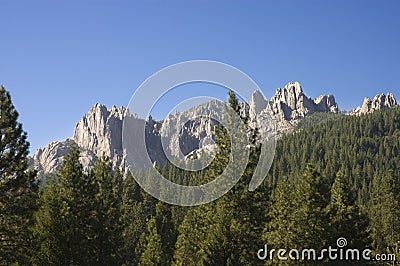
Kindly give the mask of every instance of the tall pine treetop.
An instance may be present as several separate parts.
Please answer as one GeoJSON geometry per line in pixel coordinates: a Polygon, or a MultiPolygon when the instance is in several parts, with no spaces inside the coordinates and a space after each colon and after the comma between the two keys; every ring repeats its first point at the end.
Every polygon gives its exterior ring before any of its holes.
{"type": "Polygon", "coordinates": [[[235,94],[231,89],[228,94],[228,98],[229,106],[238,114],[240,114],[240,107],[239,102],[235,94]]]}
{"type": "Polygon", "coordinates": [[[21,173],[27,169],[27,156],[29,152],[29,144],[27,141],[27,135],[22,128],[22,124],[17,121],[19,115],[12,102],[10,93],[6,90],[4,86],[1,86],[0,91],[0,164],[0,180],[1,180],[7,177],[13,177],[21,173]]]}

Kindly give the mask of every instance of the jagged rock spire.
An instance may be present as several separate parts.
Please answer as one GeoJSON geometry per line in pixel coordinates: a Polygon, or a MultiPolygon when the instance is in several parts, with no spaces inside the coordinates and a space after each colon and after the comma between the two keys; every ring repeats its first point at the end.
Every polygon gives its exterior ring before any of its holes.
{"type": "Polygon", "coordinates": [[[350,112],[349,115],[359,115],[368,114],[380,109],[391,108],[397,106],[398,106],[398,104],[393,94],[392,93],[388,93],[387,95],[383,94],[379,94],[375,96],[372,100],[366,96],[361,107],[360,106],[350,112]]]}

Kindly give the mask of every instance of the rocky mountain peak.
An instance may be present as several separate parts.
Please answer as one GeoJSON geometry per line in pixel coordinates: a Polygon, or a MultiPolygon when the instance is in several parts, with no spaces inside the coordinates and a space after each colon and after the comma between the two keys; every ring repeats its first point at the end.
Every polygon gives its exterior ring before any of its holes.
{"type": "MultiPolygon", "coordinates": [[[[123,120],[127,113],[127,108],[112,106],[110,110],[104,105],[96,103],[76,125],[72,138],[61,142],[52,142],[42,149],[38,150],[30,161],[31,166],[39,171],[39,174],[46,174],[55,172],[61,165],[64,157],[75,144],[81,151],[81,163],[85,169],[93,166],[98,157],[105,155],[109,157],[114,167],[121,167],[124,171],[125,157],[122,145],[122,128],[123,120]]],[[[215,136],[214,127],[218,122],[208,117],[215,117],[224,111],[216,102],[211,101],[198,106],[184,112],[172,114],[163,121],[156,121],[149,117],[146,122],[146,143],[149,154],[152,160],[160,165],[164,163],[166,159],[161,142],[162,137],[175,130],[179,131],[179,136],[175,136],[166,146],[169,155],[177,156],[181,150],[184,156],[189,156],[194,152],[212,146],[201,142],[205,137],[212,142],[215,136]]],[[[333,95],[323,95],[314,100],[304,94],[301,85],[297,82],[292,82],[277,90],[275,95],[269,100],[264,98],[260,91],[255,91],[249,104],[240,103],[244,113],[250,116],[250,127],[259,129],[259,133],[267,132],[271,116],[275,118],[277,131],[279,135],[292,131],[300,119],[315,112],[335,112],[339,111],[333,95]]],[[[132,114],[132,119],[144,120],[132,114]]]]}
{"type": "Polygon", "coordinates": [[[283,88],[278,88],[275,94],[271,100],[272,102],[276,103],[280,103],[284,104],[288,107],[293,110],[296,109],[301,106],[304,102],[305,95],[304,94],[300,84],[297,82],[290,82],[283,88]]]}
{"type": "Polygon", "coordinates": [[[306,96],[303,91],[301,85],[297,82],[290,82],[283,88],[279,88],[276,93],[272,98],[270,103],[273,113],[278,115],[281,121],[282,120],[290,121],[299,119],[304,117],[315,112],[329,112],[338,113],[338,106],[334,98],[331,94],[327,96],[323,95],[320,96],[314,100],[306,96]]]}
{"type": "Polygon", "coordinates": [[[362,106],[360,106],[350,112],[349,115],[359,115],[368,114],[380,109],[391,108],[397,106],[398,106],[398,104],[393,94],[391,93],[387,93],[387,95],[383,94],[379,94],[375,96],[372,100],[366,96],[363,102],[362,106]]]}
{"type": "Polygon", "coordinates": [[[252,95],[252,97],[249,103],[250,115],[258,114],[265,109],[268,104],[268,102],[264,97],[262,93],[258,90],[256,90],[252,95]]]}
{"type": "Polygon", "coordinates": [[[335,97],[331,94],[327,95],[329,96],[323,95],[322,95],[316,98],[314,101],[318,107],[319,111],[326,112],[338,113],[339,109],[338,110],[338,105],[336,102],[335,97]]]}
{"type": "Polygon", "coordinates": [[[286,85],[283,90],[289,91],[291,93],[297,95],[299,95],[303,93],[303,90],[299,82],[295,81],[296,82],[290,82],[287,84],[286,85]]]}
{"type": "Polygon", "coordinates": [[[122,128],[122,120],[125,112],[125,108],[116,108],[114,105],[109,111],[105,105],[97,104],[96,103],[75,127],[74,134],[72,138],[77,145],[82,148],[93,152],[98,156],[102,156],[103,153],[112,159],[115,155],[120,155],[119,153],[122,149],[122,131],[114,129],[122,128]]]}
{"type": "Polygon", "coordinates": [[[109,157],[114,166],[120,166],[123,162],[124,157],[122,147],[122,122],[126,109],[123,107],[118,108],[114,106],[109,110],[102,104],[96,103],[82,118],[75,126],[73,137],[64,141],[56,141],[52,142],[42,149],[38,149],[30,161],[30,165],[41,174],[53,173],[61,166],[63,159],[69,152],[73,146],[78,146],[81,151],[81,156],[80,161],[86,170],[93,165],[97,158],[104,155],[109,157]]]}

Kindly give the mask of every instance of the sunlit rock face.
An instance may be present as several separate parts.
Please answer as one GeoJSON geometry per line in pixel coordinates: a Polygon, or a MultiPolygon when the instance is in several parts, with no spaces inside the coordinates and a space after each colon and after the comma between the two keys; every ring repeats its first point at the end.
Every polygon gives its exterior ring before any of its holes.
{"type": "Polygon", "coordinates": [[[366,97],[364,100],[363,104],[350,112],[349,115],[360,115],[372,113],[377,110],[379,110],[387,108],[391,108],[397,106],[398,106],[397,102],[393,94],[392,93],[388,93],[387,95],[383,94],[379,94],[375,96],[372,100],[370,98],[366,97]]]}
{"type": "MultiPolygon", "coordinates": [[[[109,110],[105,105],[96,104],[88,112],[76,125],[73,136],[65,141],[55,141],[38,150],[30,160],[31,167],[38,170],[39,174],[47,174],[56,172],[60,167],[65,157],[75,144],[81,151],[81,163],[86,171],[93,166],[96,160],[103,155],[109,157],[114,167],[120,167],[122,171],[126,171],[125,164],[126,158],[122,143],[122,132],[123,120],[128,111],[123,107],[118,108],[114,106],[109,110]]],[[[219,122],[204,116],[214,117],[223,112],[222,108],[214,100],[191,108],[187,111],[170,115],[162,121],[155,121],[151,117],[146,120],[133,116],[129,118],[138,120],[138,124],[145,124],[146,145],[151,160],[160,166],[164,164],[166,159],[161,142],[161,137],[173,131],[179,132],[164,147],[172,156],[178,156],[180,151],[188,159],[197,152],[199,156],[202,152],[213,153],[218,149],[214,145],[215,135],[214,129],[219,122]]],[[[271,127],[271,117],[275,119],[278,136],[292,131],[301,119],[315,112],[325,112],[338,113],[338,106],[333,95],[322,95],[314,100],[306,96],[298,82],[290,82],[283,88],[279,88],[270,100],[264,98],[260,91],[255,91],[248,104],[240,103],[243,115],[249,115],[249,128],[256,129],[262,134],[266,134],[271,127]]],[[[384,98],[383,103],[393,104],[393,100],[384,98]]]]}
{"type": "Polygon", "coordinates": [[[339,109],[334,97],[332,94],[319,96],[315,99],[306,96],[301,86],[298,82],[290,82],[283,88],[278,88],[274,96],[268,101],[264,99],[261,99],[262,96],[260,92],[255,92],[249,105],[250,107],[250,117],[254,127],[256,122],[261,131],[265,131],[268,127],[266,123],[271,114],[275,118],[278,136],[285,134],[294,130],[299,121],[305,117],[314,113],[319,112],[338,113],[339,109]]]}

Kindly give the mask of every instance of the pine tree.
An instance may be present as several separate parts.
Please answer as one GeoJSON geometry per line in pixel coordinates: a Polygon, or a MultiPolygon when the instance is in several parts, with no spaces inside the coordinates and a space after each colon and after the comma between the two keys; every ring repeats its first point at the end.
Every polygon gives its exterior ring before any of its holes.
{"type": "Polygon", "coordinates": [[[338,238],[343,237],[347,239],[349,248],[358,248],[360,251],[366,248],[370,245],[368,228],[369,224],[368,218],[360,209],[356,204],[356,199],[355,194],[350,185],[350,181],[346,178],[342,172],[339,172],[336,177],[331,189],[331,201],[329,207],[328,206],[330,217],[330,226],[332,238],[331,239],[331,244],[335,242],[338,238]]]}
{"type": "MultiPolygon", "coordinates": [[[[270,249],[284,249],[288,250],[292,249],[303,250],[304,248],[317,250],[322,250],[329,241],[329,221],[327,212],[327,208],[330,201],[330,188],[328,180],[324,177],[311,165],[307,165],[305,170],[296,183],[292,183],[288,178],[282,178],[278,183],[273,195],[273,202],[269,214],[269,221],[265,229],[264,238],[270,249]]],[[[295,260],[278,261],[274,261],[275,256],[272,261],[268,259],[265,263],[268,265],[299,265],[300,262],[295,260]]],[[[300,265],[311,265],[315,263],[312,258],[304,258],[300,265]]],[[[302,255],[297,259],[302,260],[302,255]]]]}
{"type": "Polygon", "coordinates": [[[150,265],[167,265],[165,261],[163,261],[163,254],[161,237],[159,232],[157,229],[156,220],[153,216],[153,218],[149,220],[148,227],[149,234],[146,239],[147,243],[146,247],[142,255],[141,256],[139,265],[147,266],[150,265]]]}
{"type": "MultiPolygon", "coordinates": [[[[195,207],[193,207],[187,211],[178,231],[179,231],[178,237],[175,245],[174,260],[173,265],[211,265],[216,259],[218,255],[217,249],[223,250],[226,245],[222,246],[222,243],[214,240],[225,234],[221,232],[221,227],[215,228],[220,225],[217,220],[218,215],[216,211],[217,205],[217,201],[195,207]]],[[[230,143],[230,139],[226,129],[220,125],[215,127],[216,142],[218,146],[218,151],[213,161],[208,168],[204,171],[204,175],[202,174],[197,176],[203,178],[200,180],[196,180],[196,184],[202,184],[210,182],[219,176],[223,172],[229,161],[230,143]]],[[[225,261],[224,257],[220,257],[218,261],[225,261]]],[[[227,244],[226,240],[224,243],[227,244]]]]}
{"type": "Polygon", "coordinates": [[[149,265],[149,259],[152,253],[160,254],[160,258],[159,265],[170,265],[173,257],[174,247],[176,241],[177,233],[175,229],[174,223],[172,219],[172,206],[163,202],[158,202],[156,206],[156,212],[155,216],[151,218],[149,222],[148,229],[148,234],[146,248],[141,259],[141,264],[149,265]],[[154,250],[157,248],[161,249],[157,251],[154,250]]]}
{"type": "Polygon", "coordinates": [[[59,189],[57,182],[54,178],[49,178],[45,187],[42,187],[40,191],[39,202],[40,206],[39,210],[35,214],[36,222],[33,228],[33,233],[35,237],[35,247],[36,253],[32,257],[32,261],[33,265],[63,265],[62,259],[64,250],[65,248],[63,239],[60,228],[62,228],[63,224],[60,209],[62,204],[59,195],[59,189]]]}
{"type": "Polygon", "coordinates": [[[32,241],[32,235],[30,229],[34,221],[33,213],[37,207],[36,203],[38,187],[36,180],[35,182],[36,172],[28,171],[27,158],[29,150],[29,144],[27,141],[27,135],[22,128],[22,124],[18,122],[18,114],[12,102],[10,93],[6,91],[5,87],[1,85],[0,92],[0,196],[0,264],[11,264],[15,263],[28,264],[32,241]]]}
{"type": "Polygon", "coordinates": [[[229,107],[233,109],[237,114],[240,114],[240,107],[239,102],[235,94],[231,89],[228,93],[228,101],[229,107]]]}
{"type": "Polygon", "coordinates": [[[122,176],[118,170],[114,173],[112,173],[112,166],[108,157],[103,156],[97,161],[91,173],[93,180],[95,180],[97,189],[95,204],[96,210],[96,244],[98,262],[103,265],[115,265],[119,264],[121,260],[120,249],[120,242],[122,231],[122,226],[120,220],[121,212],[122,176]]]}
{"type": "MultiPolygon", "coordinates": [[[[260,186],[256,191],[249,191],[249,185],[257,165],[260,152],[260,145],[256,143],[257,131],[253,132],[252,136],[247,141],[248,135],[248,118],[242,110],[234,93],[229,92],[229,105],[241,119],[245,126],[243,130],[236,133],[236,140],[243,150],[248,149],[248,153],[249,159],[246,165],[234,158],[236,166],[244,165],[245,170],[239,180],[229,192],[217,201],[216,215],[216,219],[215,223],[220,225],[215,227],[214,239],[207,240],[215,243],[213,251],[211,247],[211,253],[223,251],[219,254],[218,259],[224,258],[224,263],[227,264],[253,265],[259,263],[256,252],[262,244],[261,236],[266,222],[266,203],[269,196],[269,192],[266,186],[260,186]],[[222,238],[225,242],[225,246],[220,243],[222,238]]],[[[229,136],[225,136],[227,133],[223,131],[221,136],[224,141],[229,141],[229,136]]],[[[226,158],[230,158],[230,150],[221,155],[226,158]]],[[[237,169],[230,169],[234,174],[237,169]]],[[[228,122],[231,122],[228,116],[228,122]]]]}
{"type": "Polygon", "coordinates": [[[12,102],[10,93],[6,90],[4,86],[1,86],[0,91],[0,132],[1,136],[0,149],[1,153],[0,162],[0,180],[21,176],[23,175],[27,168],[27,156],[29,152],[29,144],[27,141],[27,134],[23,131],[22,124],[18,122],[19,115],[12,102]]]}
{"type": "Polygon", "coordinates": [[[301,176],[296,187],[293,204],[296,206],[293,216],[296,225],[293,229],[294,236],[293,248],[301,249],[305,247],[320,250],[324,247],[326,247],[329,240],[329,235],[326,233],[329,232],[329,227],[327,211],[327,207],[330,201],[330,190],[329,181],[310,165],[307,166],[304,172],[301,176]]]}
{"type": "Polygon", "coordinates": [[[229,126],[233,127],[236,135],[230,136],[227,130],[221,126],[216,128],[216,142],[219,148],[214,160],[206,172],[205,181],[215,180],[225,169],[228,175],[235,175],[242,166],[246,170],[232,190],[216,201],[203,206],[197,207],[187,213],[184,221],[179,229],[179,235],[174,256],[176,265],[252,265],[258,263],[256,253],[263,240],[259,237],[263,229],[266,217],[263,202],[268,196],[264,187],[251,192],[247,189],[258,161],[259,148],[253,140],[253,145],[249,153],[250,157],[247,165],[237,156],[231,155],[231,137],[236,138],[236,148],[240,147],[241,151],[248,149],[246,125],[248,119],[242,116],[243,112],[234,93],[230,91],[229,96],[229,106],[234,112],[229,111],[226,120],[229,126]],[[238,115],[245,125],[244,130],[240,130],[240,126],[236,126],[232,115],[238,115]],[[234,167],[226,168],[230,160],[235,160],[234,167]]]}
{"type": "MultiPolygon", "coordinates": [[[[294,203],[294,186],[287,177],[282,177],[279,181],[273,195],[271,207],[268,214],[271,220],[267,224],[263,237],[268,246],[272,249],[282,248],[288,250],[295,245],[295,238],[294,234],[296,223],[293,216],[296,206],[294,203]]],[[[278,263],[268,259],[266,262],[272,265],[278,263]]],[[[280,261],[281,264],[290,264],[292,261],[280,261]]]]}
{"type": "Polygon", "coordinates": [[[211,216],[214,214],[212,210],[215,204],[212,202],[207,204],[192,208],[187,212],[183,221],[179,228],[179,234],[175,245],[174,260],[172,265],[179,266],[189,266],[206,265],[207,255],[206,253],[208,249],[206,239],[209,232],[211,216]]]}
{"type": "Polygon", "coordinates": [[[235,229],[236,233],[239,226],[233,219],[233,213],[231,209],[225,209],[225,204],[222,204],[221,201],[217,201],[217,203],[212,214],[209,212],[208,226],[205,232],[206,238],[203,245],[205,253],[204,261],[204,265],[228,265],[234,261],[239,264],[239,252],[235,252],[236,247],[241,250],[231,229],[235,229]]]}
{"type": "Polygon", "coordinates": [[[144,240],[147,230],[147,220],[150,215],[148,211],[147,201],[144,201],[140,187],[136,182],[132,174],[129,172],[123,183],[122,201],[121,210],[121,223],[123,228],[122,233],[122,239],[121,256],[122,256],[124,265],[138,265],[140,258],[140,256],[146,247],[141,245],[144,240]]]}
{"type": "Polygon", "coordinates": [[[66,241],[67,249],[64,257],[72,263],[87,265],[89,264],[96,265],[98,259],[96,256],[96,244],[95,239],[96,235],[96,195],[98,192],[98,188],[92,175],[84,174],[82,166],[79,161],[80,153],[77,147],[73,147],[69,155],[65,160],[58,174],[58,178],[60,186],[60,196],[63,203],[61,209],[61,213],[65,224],[64,237],[66,241]]]}
{"type": "Polygon", "coordinates": [[[34,228],[35,236],[40,240],[47,241],[47,245],[39,245],[39,250],[32,261],[40,262],[39,265],[54,263],[55,265],[101,265],[98,256],[98,248],[96,240],[97,235],[96,228],[98,224],[96,214],[96,195],[98,191],[97,185],[91,175],[85,174],[79,160],[79,149],[74,146],[65,159],[57,175],[57,186],[51,185],[43,188],[41,196],[42,205],[36,215],[36,223],[34,228]],[[47,247],[55,245],[56,249],[50,249],[47,247]],[[55,263],[52,258],[57,258],[55,263]],[[54,199],[54,203],[50,202],[54,199]]]}
{"type": "Polygon", "coordinates": [[[372,196],[372,205],[370,213],[371,225],[371,233],[375,250],[382,253],[388,249],[393,249],[397,245],[400,238],[400,179],[393,171],[389,171],[383,175],[378,175],[373,179],[372,196]]]}

